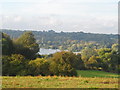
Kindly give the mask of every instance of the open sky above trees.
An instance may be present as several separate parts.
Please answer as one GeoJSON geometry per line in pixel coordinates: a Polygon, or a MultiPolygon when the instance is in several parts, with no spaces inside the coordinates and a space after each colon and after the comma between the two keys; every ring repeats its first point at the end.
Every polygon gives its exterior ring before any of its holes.
{"type": "Polygon", "coordinates": [[[1,0],[0,3],[0,19],[2,19],[2,23],[0,24],[0,28],[13,29],[18,29],[22,30],[26,29],[33,30],[54,30],[58,32],[60,31],[71,32],[80,31],[96,33],[118,33],[118,28],[117,24],[118,20],[118,1],[120,0],[1,0]]]}

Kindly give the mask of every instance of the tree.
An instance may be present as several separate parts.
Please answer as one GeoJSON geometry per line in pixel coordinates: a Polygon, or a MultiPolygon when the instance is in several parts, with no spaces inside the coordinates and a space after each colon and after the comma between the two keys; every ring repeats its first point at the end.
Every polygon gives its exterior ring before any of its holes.
{"type": "Polygon", "coordinates": [[[98,54],[99,56],[102,61],[101,60],[102,64],[101,65],[104,71],[115,72],[117,72],[118,68],[118,66],[119,62],[118,64],[119,56],[118,52],[113,50],[112,52],[112,49],[106,48],[102,48],[104,49],[100,49],[98,52],[98,54]]]}
{"type": "Polygon", "coordinates": [[[93,69],[98,70],[102,67],[99,66],[101,65],[100,58],[97,56],[91,56],[87,62],[86,61],[87,64],[87,66],[89,69],[93,69]]]}
{"type": "Polygon", "coordinates": [[[58,75],[63,76],[76,76],[77,75],[76,71],[70,64],[66,63],[61,59],[61,60],[57,62],[53,61],[50,63],[50,75],[57,75],[60,76],[58,75]]]}
{"type": "Polygon", "coordinates": [[[63,51],[62,52],[58,52],[54,54],[52,58],[50,59],[51,63],[50,62],[51,66],[50,64],[50,70],[53,75],[61,75],[66,76],[64,75],[72,76],[76,75],[76,73],[75,69],[79,69],[78,68],[80,69],[79,64],[81,63],[81,66],[84,66],[82,64],[83,64],[82,60],[76,56],[76,55],[71,52],[67,52],[63,51]]]}
{"type": "Polygon", "coordinates": [[[9,71],[10,65],[10,56],[2,56],[2,75],[8,75],[6,76],[10,75],[10,69],[9,71]]]}
{"type": "Polygon", "coordinates": [[[21,49],[21,52],[17,52],[19,53],[26,56],[28,59],[34,59],[36,54],[39,51],[39,45],[36,43],[36,39],[34,38],[34,35],[32,34],[32,32],[26,32],[21,35],[17,40],[15,40],[15,46],[17,51],[20,51],[20,49],[21,49]],[[18,47],[20,47],[19,49],[18,47]],[[22,48],[22,49],[21,48],[22,48]]]}
{"type": "Polygon", "coordinates": [[[117,51],[118,51],[118,50],[120,47],[120,45],[118,44],[113,44],[112,46],[112,50],[117,51]]]}
{"type": "Polygon", "coordinates": [[[38,59],[32,60],[28,63],[29,73],[29,75],[41,75],[46,76],[44,75],[49,75],[49,64],[47,60],[40,58],[36,58],[38,59]],[[34,72],[33,73],[33,71],[34,71],[34,72]]]}
{"type": "Polygon", "coordinates": [[[83,62],[84,60],[85,67],[87,67],[87,62],[91,56],[97,56],[97,51],[94,49],[90,48],[87,48],[83,49],[81,53],[82,57],[83,62]]]}
{"type": "Polygon", "coordinates": [[[13,54],[10,56],[3,56],[2,59],[2,70],[3,68],[2,72],[4,72],[1,74],[6,75],[14,76],[17,75],[27,75],[27,68],[26,70],[27,66],[27,62],[28,62],[25,58],[25,57],[19,54],[13,54]]]}
{"type": "Polygon", "coordinates": [[[71,52],[62,52],[62,55],[61,53],[62,57],[61,55],[62,59],[65,61],[67,62],[65,63],[69,63],[73,68],[78,69],[84,69],[84,63],[81,58],[81,55],[79,54],[77,55],[71,52]]]}
{"type": "Polygon", "coordinates": [[[11,55],[12,54],[14,50],[13,43],[9,36],[10,35],[8,35],[4,33],[2,33],[2,55],[11,55]]]}

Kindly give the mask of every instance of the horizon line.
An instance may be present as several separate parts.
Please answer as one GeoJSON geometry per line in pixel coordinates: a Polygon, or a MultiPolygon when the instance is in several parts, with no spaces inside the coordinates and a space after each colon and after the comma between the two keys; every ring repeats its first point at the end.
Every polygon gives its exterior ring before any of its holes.
{"type": "Polygon", "coordinates": [[[76,32],[86,33],[99,34],[108,34],[106,35],[111,34],[115,35],[119,34],[119,32],[117,33],[103,33],[95,32],[91,32],[79,31],[74,32],[76,31],[61,31],[63,30],[59,31],[56,31],[52,29],[44,30],[31,29],[11,29],[7,28],[9,29],[3,28],[1,29],[0,27],[0,30],[5,30],[18,31],[35,31],[40,32],[38,31],[42,32],[46,32],[53,31],[57,33],[62,33],[60,32],[69,33],[78,33],[76,32]]]}

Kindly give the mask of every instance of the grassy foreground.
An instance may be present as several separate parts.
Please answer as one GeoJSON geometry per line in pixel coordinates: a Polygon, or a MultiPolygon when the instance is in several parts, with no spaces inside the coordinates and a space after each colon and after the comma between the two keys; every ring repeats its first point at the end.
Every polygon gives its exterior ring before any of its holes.
{"type": "Polygon", "coordinates": [[[109,73],[98,71],[77,71],[77,72],[79,76],[77,77],[69,77],[53,76],[34,76],[36,77],[28,76],[18,76],[14,77],[10,76],[11,77],[7,76],[3,76],[2,83],[2,88],[118,88],[118,84],[120,83],[118,83],[118,75],[116,74],[109,73]]]}

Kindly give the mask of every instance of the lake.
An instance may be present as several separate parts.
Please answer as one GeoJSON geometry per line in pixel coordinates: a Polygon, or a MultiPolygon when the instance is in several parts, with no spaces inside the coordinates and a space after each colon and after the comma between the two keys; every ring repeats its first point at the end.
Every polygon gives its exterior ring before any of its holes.
{"type": "MultiPolygon", "coordinates": [[[[54,54],[54,53],[62,51],[63,50],[55,49],[50,49],[40,48],[39,52],[37,52],[41,55],[45,55],[54,54]]],[[[73,52],[73,53],[77,54],[81,52],[73,52]]],[[[69,50],[65,50],[63,51],[67,51],[69,50]]]]}
{"type": "Polygon", "coordinates": [[[46,55],[53,54],[57,52],[58,52],[62,51],[58,49],[50,49],[40,48],[40,51],[38,53],[41,55],[46,55]]]}

